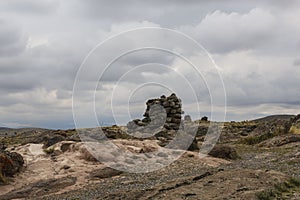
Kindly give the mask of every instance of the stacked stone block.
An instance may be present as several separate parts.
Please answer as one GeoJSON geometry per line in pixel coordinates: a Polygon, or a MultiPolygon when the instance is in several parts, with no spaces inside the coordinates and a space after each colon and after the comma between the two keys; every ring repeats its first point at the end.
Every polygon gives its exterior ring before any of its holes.
{"type": "Polygon", "coordinates": [[[180,126],[181,122],[181,117],[183,113],[182,108],[181,100],[173,93],[168,97],[164,96],[164,95],[159,98],[155,99],[151,99],[146,102],[146,110],[143,116],[146,117],[141,120],[137,119],[132,121],[128,123],[127,127],[131,130],[146,131],[152,131],[156,129],[160,129],[163,127],[168,130],[178,130],[180,126]],[[145,127],[145,129],[142,128],[145,127]]]}

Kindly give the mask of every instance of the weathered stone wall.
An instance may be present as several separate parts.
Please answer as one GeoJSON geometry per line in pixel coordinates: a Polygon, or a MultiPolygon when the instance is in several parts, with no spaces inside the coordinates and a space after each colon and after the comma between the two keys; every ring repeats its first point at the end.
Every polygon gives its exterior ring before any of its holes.
{"type": "Polygon", "coordinates": [[[163,127],[168,130],[178,130],[180,126],[181,122],[182,114],[183,114],[181,100],[173,93],[168,97],[164,96],[164,95],[159,98],[155,99],[151,99],[146,102],[146,110],[143,116],[146,118],[142,119],[143,120],[137,119],[132,121],[127,124],[128,129],[132,131],[137,130],[141,130],[142,128],[147,126],[147,129],[154,130],[157,128],[159,128],[163,127]]]}

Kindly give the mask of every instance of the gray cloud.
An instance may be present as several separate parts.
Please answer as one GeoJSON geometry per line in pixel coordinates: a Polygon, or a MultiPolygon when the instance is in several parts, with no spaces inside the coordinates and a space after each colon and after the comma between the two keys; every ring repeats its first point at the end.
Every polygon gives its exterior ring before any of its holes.
{"type": "MultiPolygon", "coordinates": [[[[101,1],[92,0],[82,1],[53,1],[14,0],[0,2],[0,95],[2,96],[0,104],[0,124],[25,124],[53,128],[65,128],[73,126],[71,102],[73,85],[77,70],[88,53],[98,44],[114,34],[137,27],[154,26],[172,28],[183,32],[194,38],[209,50],[220,69],[227,90],[229,118],[235,120],[282,112],[294,114],[299,106],[300,95],[298,86],[300,74],[299,65],[300,36],[299,19],[299,1],[293,0],[288,3],[277,0],[261,1],[257,0],[239,1],[232,0],[226,1],[219,0],[205,1],[192,0],[187,2],[178,0],[174,1],[101,1]]],[[[201,104],[202,113],[210,114],[210,99],[204,80],[196,75],[187,64],[169,55],[155,51],[148,51],[129,55],[119,60],[107,71],[103,78],[104,84],[97,88],[97,106],[105,112],[103,119],[106,123],[112,122],[110,111],[110,92],[116,80],[129,70],[138,65],[154,62],[171,66],[187,78],[195,88],[201,104]]],[[[128,96],[139,84],[149,81],[162,83],[177,91],[186,104],[186,108],[192,115],[196,115],[194,102],[190,101],[188,87],[174,71],[164,68],[151,67],[133,71],[122,81],[115,100],[116,111],[121,120],[125,120],[128,96]]],[[[147,90],[139,90],[132,98],[131,112],[135,117],[143,112],[145,99],[170,92],[164,88],[149,86],[147,90]]],[[[91,102],[90,96],[97,83],[88,78],[98,72],[96,67],[82,81],[83,94],[80,105],[82,113],[91,102]]],[[[203,72],[211,89],[217,93],[222,91],[222,87],[214,81],[219,78],[204,67],[203,72]]],[[[117,42],[110,51],[106,51],[104,56],[114,55],[116,48],[134,47],[134,42],[117,42]]],[[[188,54],[190,60],[199,64],[204,64],[200,57],[194,57],[188,54]]],[[[157,43],[167,43],[168,39],[158,35],[157,43]]],[[[215,109],[222,114],[221,106],[217,104],[215,109]]],[[[136,41],[142,39],[135,36],[136,41]]],[[[86,116],[87,122],[90,116],[86,116]]]]}
{"type": "Polygon", "coordinates": [[[30,14],[34,14],[43,15],[43,14],[51,12],[57,9],[59,5],[58,1],[54,0],[49,0],[37,1],[39,2],[32,0],[12,0],[8,2],[6,1],[1,1],[0,4],[0,11],[5,12],[15,12],[19,14],[25,14],[23,13],[30,14]]]}
{"type": "Polygon", "coordinates": [[[16,55],[25,50],[27,40],[26,36],[22,33],[22,29],[12,22],[7,19],[1,19],[0,17],[0,28],[1,26],[0,33],[0,45],[1,43],[0,50],[0,56],[9,56],[16,55]]]}
{"type": "Polygon", "coordinates": [[[293,65],[296,66],[300,66],[300,59],[296,59],[295,61],[294,59],[293,65]]]}

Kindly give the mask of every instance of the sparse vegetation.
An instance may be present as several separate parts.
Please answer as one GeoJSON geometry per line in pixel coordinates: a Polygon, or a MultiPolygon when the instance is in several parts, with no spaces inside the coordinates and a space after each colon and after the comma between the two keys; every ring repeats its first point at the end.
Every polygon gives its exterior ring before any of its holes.
{"type": "Polygon", "coordinates": [[[273,191],[272,189],[268,189],[268,190],[263,191],[256,194],[257,198],[260,200],[271,200],[276,197],[276,195],[273,191]]]}
{"type": "Polygon", "coordinates": [[[253,145],[258,144],[268,139],[281,135],[281,133],[275,132],[268,132],[268,133],[261,135],[252,135],[242,139],[241,142],[241,143],[249,145],[253,145]]]}
{"type": "Polygon", "coordinates": [[[300,179],[298,179],[293,177],[289,179],[289,182],[293,185],[297,187],[300,187],[300,179]]]}
{"type": "Polygon", "coordinates": [[[259,200],[270,200],[281,199],[285,199],[285,197],[286,195],[291,193],[300,187],[300,180],[293,177],[288,180],[282,183],[279,183],[274,185],[274,189],[268,189],[258,193],[256,195],[259,200]]]}
{"type": "Polygon", "coordinates": [[[54,152],[54,148],[49,148],[42,150],[47,154],[52,154],[54,152]]]}
{"type": "Polygon", "coordinates": [[[300,129],[295,126],[293,126],[291,127],[289,132],[293,134],[300,134],[300,129]]]}

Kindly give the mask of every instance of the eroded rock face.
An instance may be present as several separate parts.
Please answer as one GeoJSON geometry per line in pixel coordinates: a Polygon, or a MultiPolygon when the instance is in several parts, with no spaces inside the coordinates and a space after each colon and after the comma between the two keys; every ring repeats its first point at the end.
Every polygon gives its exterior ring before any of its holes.
{"type": "Polygon", "coordinates": [[[3,147],[0,151],[0,183],[3,182],[5,182],[4,177],[11,177],[15,174],[19,172],[22,167],[23,167],[24,163],[23,157],[19,154],[15,152],[12,152],[6,151],[3,147]]]}

